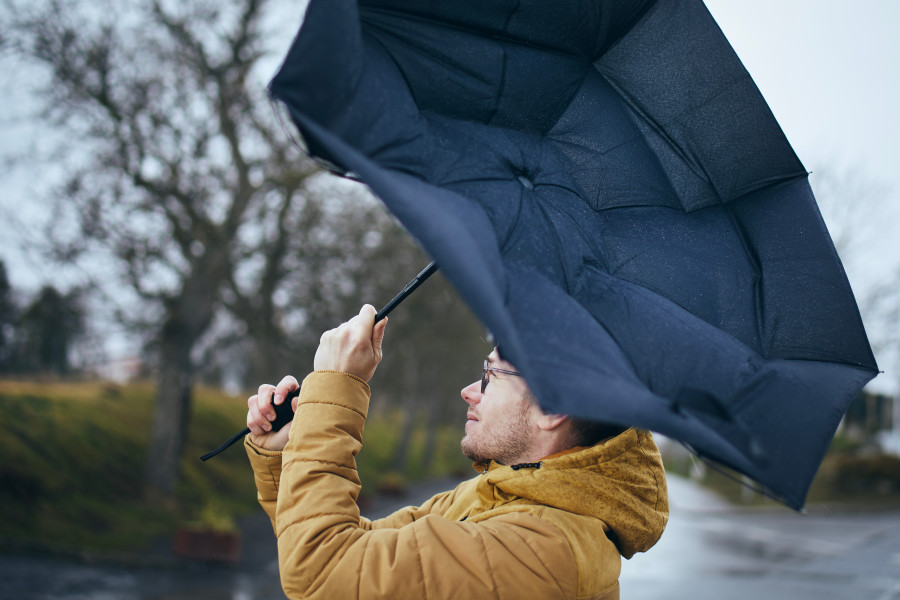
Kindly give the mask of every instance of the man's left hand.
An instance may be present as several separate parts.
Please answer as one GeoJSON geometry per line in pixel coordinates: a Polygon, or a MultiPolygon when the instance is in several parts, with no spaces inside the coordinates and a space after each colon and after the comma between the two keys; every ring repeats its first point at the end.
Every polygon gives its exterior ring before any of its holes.
{"type": "Polygon", "coordinates": [[[362,307],[359,314],[340,326],[323,334],[314,359],[314,367],[315,371],[332,370],[351,374],[369,382],[382,358],[382,343],[387,322],[386,318],[377,324],[373,323],[377,312],[373,306],[367,304],[362,307]]]}

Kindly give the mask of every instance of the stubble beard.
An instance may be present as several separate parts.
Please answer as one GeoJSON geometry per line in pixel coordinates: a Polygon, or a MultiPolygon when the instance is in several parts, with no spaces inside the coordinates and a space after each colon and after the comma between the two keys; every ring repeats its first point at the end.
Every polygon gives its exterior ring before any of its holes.
{"type": "Polygon", "coordinates": [[[532,443],[530,429],[529,413],[531,408],[531,404],[524,395],[519,407],[510,418],[487,426],[482,421],[476,436],[466,434],[460,442],[461,450],[465,456],[477,463],[488,463],[492,460],[505,465],[517,464],[530,448],[532,443]]]}

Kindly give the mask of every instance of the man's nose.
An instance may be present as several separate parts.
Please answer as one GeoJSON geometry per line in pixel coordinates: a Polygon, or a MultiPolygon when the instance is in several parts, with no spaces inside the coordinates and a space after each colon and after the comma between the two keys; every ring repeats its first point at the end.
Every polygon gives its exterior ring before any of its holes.
{"type": "Polygon", "coordinates": [[[464,401],[471,406],[479,402],[481,397],[481,381],[475,381],[461,390],[461,396],[464,401]]]}

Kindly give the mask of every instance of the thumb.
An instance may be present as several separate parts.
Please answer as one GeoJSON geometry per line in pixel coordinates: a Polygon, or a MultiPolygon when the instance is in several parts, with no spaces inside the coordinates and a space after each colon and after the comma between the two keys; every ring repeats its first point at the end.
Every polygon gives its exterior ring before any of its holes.
{"type": "Polygon", "coordinates": [[[373,348],[377,358],[380,360],[382,353],[382,344],[388,320],[386,316],[384,319],[379,322],[374,326],[372,338],[373,348]]]}

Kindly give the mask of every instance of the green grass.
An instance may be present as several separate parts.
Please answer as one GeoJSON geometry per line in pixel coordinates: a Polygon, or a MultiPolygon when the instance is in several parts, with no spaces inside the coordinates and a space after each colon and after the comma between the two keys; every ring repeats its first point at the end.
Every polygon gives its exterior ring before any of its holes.
{"type": "MultiPolygon", "coordinates": [[[[196,389],[176,500],[168,506],[144,501],[141,482],[152,415],[154,388],[148,384],[117,385],[97,382],[34,382],[0,381],[0,421],[5,433],[0,439],[0,542],[31,543],[50,547],[104,550],[138,550],[155,538],[172,533],[178,525],[201,521],[227,528],[233,519],[258,509],[250,469],[243,449],[236,446],[204,464],[198,458],[244,427],[246,411],[246,397],[229,397],[217,390],[196,389]]],[[[369,421],[358,463],[364,493],[371,493],[385,475],[399,430],[396,417],[381,417],[369,421]]],[[[415,466],[425,441],[420,435],[413,441],[409,472],[391,475],[407,482],[423,476],[442,476],[467,466],[458,449],[459,431],[441,430],[432,467],[427,475],[415,466]]]]}
{"type": "Polygon", "coordinates": [[[196,518],[211,501],[220,501],[233,515],[251,511],[254,499],[252,481],[248,480],[246,462],[238,449],[207,466],[197,460],[202,448],[212,448],[225,433],[240,428],[243,418],[242,402],[208,390],[197,391],[186,453],[182,465],[183,477],[173,506],[146,503],[143,498],[141,482],[152,415],[153,389],[150,385],[119,386],[93,382],[44,383],[0,381],[0,418],[6,433],[0,440],[0,502],[5,507],[0,516],[0,534],[5,539],[65,547],[84,547],[100,549],[134,549],[143,546],[153,537],[171,532],[180,522],[196,518]]]}

